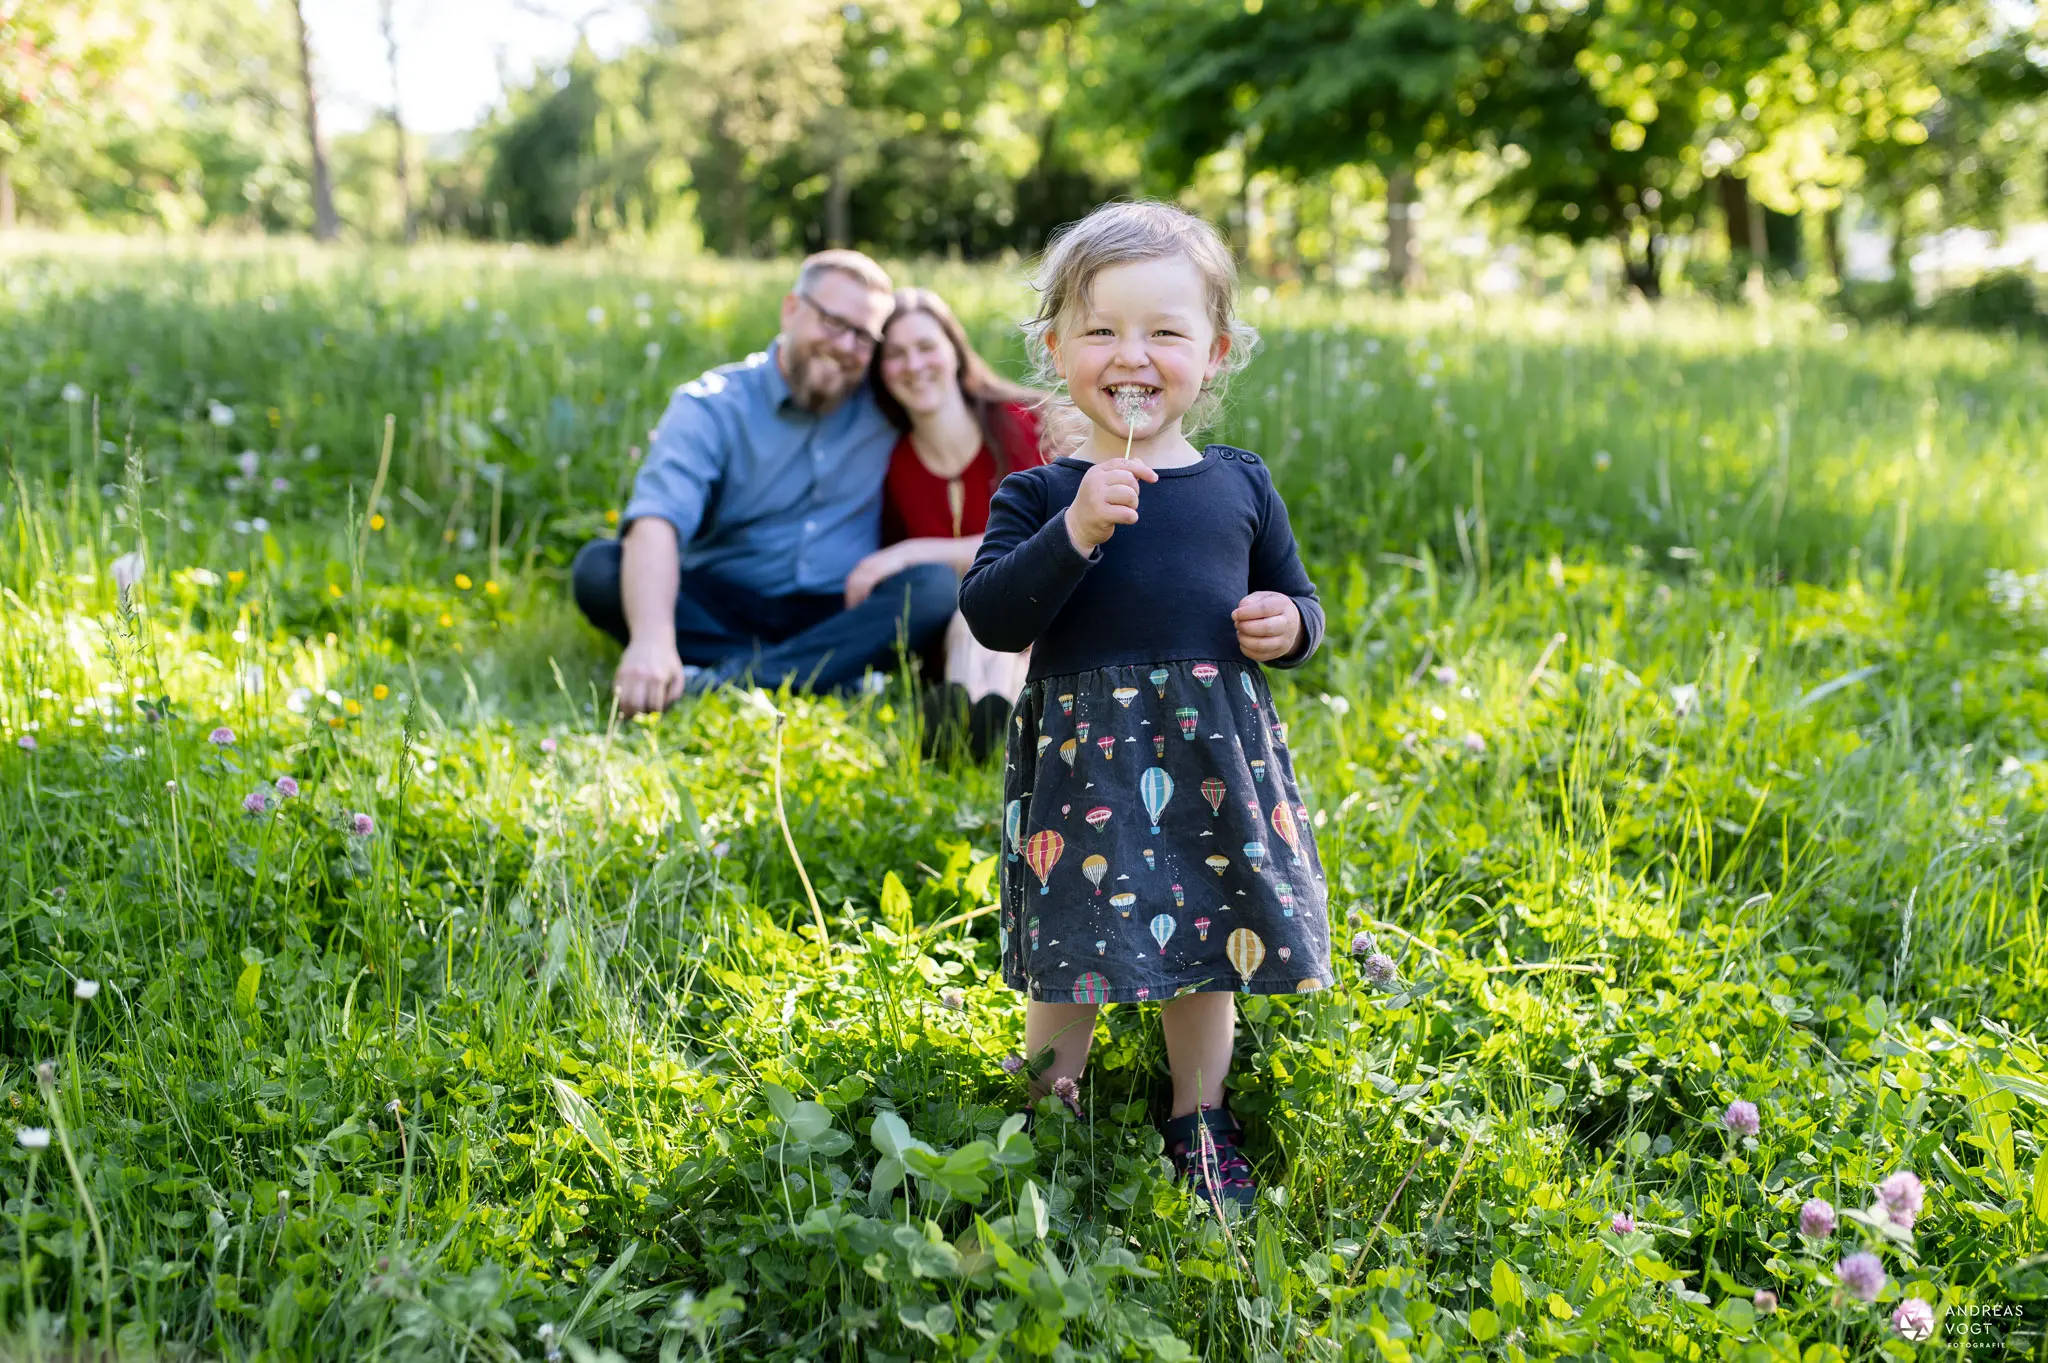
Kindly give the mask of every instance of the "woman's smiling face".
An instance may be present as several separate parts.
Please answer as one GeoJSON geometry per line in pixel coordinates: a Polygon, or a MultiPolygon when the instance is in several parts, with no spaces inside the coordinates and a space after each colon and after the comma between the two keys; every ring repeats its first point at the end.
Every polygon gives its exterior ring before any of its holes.
{"type": "Polygon", "coordinates": [[[882,347],[880,375],[890,394],[914,417],[934,412],[959,397],[960,357],[937,319],[925,312],[915,311],[897,315],[887,326],[882,347]]]}
{"type": "Polygon", "coordinates": [[[1143,440],[1169,429],[1195,404],[1204,383],[1220,372],[1229,350],[1229,336],[1218,334],[1211,320],[1205,283],[1193,260],[1177,255],[1103,268],[1093,276],[1070,321],[1047,338],[1055,364],[1066,381],[1075,406],[1103,432],[1143,440]],[[1128,425],[1122,410],[1135,414],[1128,425]]]}

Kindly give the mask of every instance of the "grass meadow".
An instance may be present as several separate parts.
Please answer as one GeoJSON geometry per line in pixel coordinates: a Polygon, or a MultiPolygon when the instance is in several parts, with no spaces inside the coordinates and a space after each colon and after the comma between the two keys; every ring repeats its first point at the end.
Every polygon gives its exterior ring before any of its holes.
{"type": "MultiPolygon", "coordinates": [[[[1266,1191],[1254,1217],[1223,1229],[1171,1183],[1150,1116],[1167,1079],[1155,1013],[1107,1008],[1079,1119],[1049,1101],[1022,1131],[1021,1004],[994,976],[999,772],[921,760],[907,685],[856,702],[728,692],[636,724],[609,713],[610,648],[566,602],[568,557],[611,523],[671,387],[766,343],[789,267],[470,248],[395,252],[26,241],[0,270],[0,1355],[30,1359],[1526,1359],[2038,1357],[2048,1316],[2048,348],[1935,330],[1850,329],[1811,313],[1412,302],[1285,292],[1249,303],[1265,341],[1217,434],[1270,459],[1330,613],[1327,649],[1278,685],[1339,914],[1397,962],[1384,988],[1347,957],[1332,992],[1244,1001],[1234,1093],[1266,1191]]],[[[915,267],[1017,373],[1020,269],[915,267]]]]}

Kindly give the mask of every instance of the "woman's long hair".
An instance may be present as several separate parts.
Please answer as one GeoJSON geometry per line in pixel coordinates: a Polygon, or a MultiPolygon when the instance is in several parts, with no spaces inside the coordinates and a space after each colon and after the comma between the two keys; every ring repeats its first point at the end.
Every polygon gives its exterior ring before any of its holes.
{"type": "MultiPolygon", "coordinates": [[[[958,383],[994,460],[998,482],[1014,465],[1016,452],[1029,440],[1026,432],[1009,409],[1015,405],[1037,409],[1047,395],[1002,377],[973,347],[962,324],[938,293],[922,288],[901,288],[894,292],[894,309],[884,330],[885,345],[888,327],[912,313],[923,313],[936,321],[958,355],[958,383]]],[[[873,391],[880,409],[895,428],[907,435],[913,428],[912,417],[889,391],[881,375],[883,347],[877,346],[871,363],[873,391]]]]}

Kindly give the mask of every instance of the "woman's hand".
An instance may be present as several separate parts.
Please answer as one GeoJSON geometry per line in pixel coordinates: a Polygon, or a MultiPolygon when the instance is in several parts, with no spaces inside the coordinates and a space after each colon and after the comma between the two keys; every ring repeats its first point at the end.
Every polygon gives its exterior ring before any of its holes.
{"type": "Polygon", "coordinates": [[[869,597],[878,585],[911,565],[901,561],[900,546],[893,545],[871,553],[858,562],[847,577],[844,590],[845,607],[851,611],[869,597]]]}
{"type": "Polygon", "coordinates": [[[1240,649],[1250,659],[1264,663],[1287,656],[1300,646],[1303,624],[1299,608],[1291,598],[1279,592],[1262,591],[1248,594],[1232,613],[1240,649]]]}
{"type": "Polygon", "coordinates": [[[1117,458],[1096,463],[1086,474],[1064,517],[1069,539],[1082,557],[1091,557],[1097,547],[1112,537],[1118,525],[1133,524],[1138,520],[1139,482],[1156,482],[1158,474],[1147,465],[1136,459],[1117,458]]]}

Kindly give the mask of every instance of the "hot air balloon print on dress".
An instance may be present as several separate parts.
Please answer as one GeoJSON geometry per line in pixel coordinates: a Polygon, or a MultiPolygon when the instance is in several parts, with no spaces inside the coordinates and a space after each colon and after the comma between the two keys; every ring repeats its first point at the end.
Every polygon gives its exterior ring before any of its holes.
{"type": "Polygon", "coordinates": [[[1116,741],[1115,736],[1105,735],[1097,740],[1097,745],[1102,754],[1105,761],[1113,760],[1113,754],[1116,741]]]}
{"type": "Polygon", "coordinates": [[[1030,869],[1041,881],[1041,895],[1049,892],[1049,876],[1064,850],[1065,840],[1056,830],[1042,829],[1028,839],[1025,846],[1025,858],[1030,869]]]}
{"type": "Polygon", "coordinates": [[[1176,882],[1170,887],[1175,901],[1176,908],[1183,908],[1185,904],[1185,895],[1181,883],[1176,882]]]}
{"type": "Polygon", "coordinates": [[[1222,876],[1229,864],[1229,858],[1220,854],[1212,854],[1205,859],[1205,863],[1218,877],[1222,876]]]}
{"type": "Polygon", "coordinates": [[[1044,754],[1053,741],[1051,735],[1041,734],[1037,737],[1036,744],[1037,757],[1042,760],[1044,754]]]}
{"type": "Polygon", "coordinates": [[[1120,892],[1110,897],[1110,904],[1119,911],[1120,916],[1128,918],[1136,898],[1135,894],[1128,892],[1120,892]]]}
{"type": "Polygon", "coordinates": [[[1143,855],[1148,870],[1156,869],[1155,853],[1153,848],[1149,847],[1143,849],[1143,855]]]}
{"type": "Polygon", "coordinates": [[[1074,695],[1070,693],[1062,693],[1057,698],[1064,714],[1071,716],[1074,704],[1074,695]]]}
{"type": "Polygon", "coordinates": [[[1112,696],[1123,708],[1128,709],[1132,701],[1138,694],[1137,688],[1125,686],[1113,689],[1112,696]]]}
{"type": "Polygon", "coordinates": [[[1159,947],[1159,955],[1164,956],[1167,944],[1177,928],[1177,920],[1171,915],[1163,913],[1154,917],[1150,924],[1150,931],[1159,947]]]}
{"type": "Polygon", "coordinates": [[[1145,1001],[1149,999],[1150,989],[1144,986],[1140,986],[1136,988],[1135,993],[1138,1001],[1145,1001]]]}
{"type": "Polygon", "coordinates": [[[1286,746],[1289,725],[1285,722],[1278,722],[1273,725],[1276,746],[1286,746]]]}
{"type": "Polygon", "coordinates": [[[1013,862],[1017,860],[1020,854],[1020,846],[1023,805],[1022,799],[1013,799],[1007,804],[1005,818],[1005,833],[1009,848],[1008,859],[1013,862]]]}
{"type": "Polygon", "coordinates": [[[1087,878],[1089,884],[1094,886],[1096,895],[1102,894],[1102,878],[1109,874],[1109,858],[1098,852],[1094,856],[1081,858],[1081,874],[1087,878]]]}
{"type": "Polygon", "coordinates": [[[1212,686],[1219,674],[1219,670],[1215,665],[1208,663],[1196,663],[1191,670],[1192,674],[1199,683],[1205,688],[1212,686]]]}
{"type": "Polygon", "coordinates": [[[1155,766],[1145,770],[1140,779],[1140,794],[1150,819],[1152,834],[1160,834],[1160,821],[1163,810],[1170,801],[1174,792],[1174,781],[1163,767],[1155,766]]]}
{"type": "Polygon", "coordinates": [[[1276,894],[1282,909],[1283,917],[1289,918],[1293,917],[1294,901],[1293,887],[1289,881],[1279,881],[1276,885],[1276,894]]]}
{"type": "Polygon", "coordinates": [[[1271,819],[1275,831],[1288,846],[1293,859],[1298,863],[1301,859],[1301,832],[1293,808],[1284,803],[1278,803],[1273,809],[1271,819]]]}
{"type": "Polygon", "coordinates": [[[1096,1004],[1106,1001],[1108,989],[1108,981],[1101,974],[1090,971],[1077,977],[1072,988],[1072,997],[1074,1002],[1080,1004],[1096,1004]]]}
{"type": "Polygon", "coordinates": [[[1166,738],[1164,734],[1153,734],[1152,741],[1155,753],[1155,760],[1163,760],[1165,748],[1166,738]]]}
{"type": "Polygon", "coordinates": [[[1034,915],[1028,922],[1028,932],[1032,952],[1038,951],[1040,932],[1040,919],[1034,915]]]}
{"type": "Polygon", "coordinates": [[[1243,852],[1254,873],[1260,872],[1267,853],[1267,847],[1260,841],[1250,841],[1244,845],[1243,852]]]}
{"type": "Polygon", "coordinates": [[[1277,948],[1277,954],[1281,962],[1284,964],[1291,958],[1291,947],[1283,945],[1277,948]]]}
{"type": "Polygon", "coordinates": [[[1256,710],[1259,706],[1259,700],[1249,672],[1241,672],[1240,679],[1243,689],[1256,710]]]}
{"type": "Polygon", "coordinates": [[[1266,773],[1266,760],[1259,758],[1252,758],[1249,763],[1256,782],[1263,783],[1266,773]]]}
{"type": "Polygon", "coordinates": [[[1199,941],[1206,943],[1211,922],[1207,916],[1196,917],[1193,925],[1198,933],[1199,941]]]}
{"type": "Polygon", "coordinates": [[[1092,726],[1090,721],[1084,719],[1076,723],[1075,729],[1077,739],[1082,742],[1087,742],[1092,726]]]}
{"type": "Polygon", "coordinates": [[[1212,809],[1212,818],[1220,814],[1220,806],[1227,792],[1225,784],[1221,779],[1214,777],[1204,778],[1200,788],[1202,796],[1212,809]]]}
{"type": "Polygon", "coordinates": [[[1076,740],[1070,738],[1061,743],[1059,749],[1059,756],[1071,771],[1075,764],[1077,748],[1076,740]]]}
{"type": "Polygon", "coordinates": [[[1149,679],[1154,687],[1160,699],[1164,699],[1166,685],[1171,675],[1169,670],[1163,667],[1152,669],[1149,675],[1149,679]]]}
{"type": "Polygon", "coordinates": [[[1242,978],[1244,991],[1248,992],[1251,980],[1265,959],[1266,947],[1262,938],[1250,928],[1239,928],[1231,933],[1226,942],[1226,958],[1242,978]]]}
{"type": "Polygon", "coordinates": [[[1194,706],[1181,706],[1176,711],[1176,717],[1184,739],[1191,742],[1195,738],[1201,712],[1194,706]]]}
{"type": "Polygon", "coordinates": [[[1098,805],[1088,810],[1084,818],[1091,828],[1099,832],[1111,819],[1113,812],[1108,805],[1098,805]]]}

